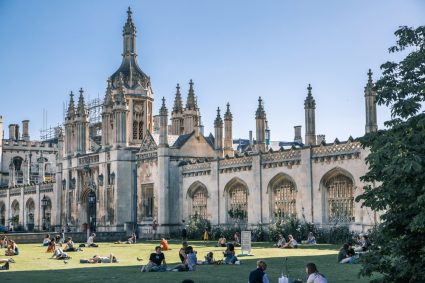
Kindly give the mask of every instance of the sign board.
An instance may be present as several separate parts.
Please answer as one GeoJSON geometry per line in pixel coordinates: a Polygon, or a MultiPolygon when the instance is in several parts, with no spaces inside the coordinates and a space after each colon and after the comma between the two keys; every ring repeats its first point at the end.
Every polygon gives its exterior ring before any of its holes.
{"type": "Polygon", "coordinates": [[[251,252],[251,231],[242,231],[241,234],[241,253],[247,255],[249,255],[251,252]]]}

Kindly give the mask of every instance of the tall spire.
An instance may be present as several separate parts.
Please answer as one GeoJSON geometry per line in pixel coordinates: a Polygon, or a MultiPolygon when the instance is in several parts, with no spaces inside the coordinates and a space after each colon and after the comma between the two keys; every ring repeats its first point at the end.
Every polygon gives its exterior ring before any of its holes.
{"type": "Polygon", "coordinates": [[[197,106],[196,98],[194,93],[193,84],[192,78],[189,83],[190,86],[187,100],[186,105],[186,109],[189,110],[197,110],[198,107],[197,106]]]}
{"type": "Polygon", "coordinates": [[[232,120],[233,117],[231,112],[230,111],[230,105],[228,102],[226,105],[227,109],[224,115],[224,120],[232,120]]]}
{"type": "Polygon", "coordinates": [[[266,115],[263,104],[263,101],[261,97],[260,96],[258,100],[259,104],[256,112],[256,119],[260,119],[258,118],[265,119],[266,117],[266,115]]]}
{"type": "Polygon", "coordinates": [[[373,89],[374,85],[372,79],[372,73],[370,68],[367,74],[368,76],[368,81],[365,88],[365,101],[366,119],[365,132],[368,133],[372,132],[376,132],[378,128],[377,125],[376,99],[376,93],[373,89]]]}
{"type": "Polygon", "coordinates": [[[78,116],[83,117],[87,116],[86,115],[85,106],[84,96],[83,94],[84,92],[82,88],[80,88],[79,92],[80,94],[77,109],[78,116]]]}
{"type": "Polygon", "coordinates": [[[214,122],[214,126],[217,127],[223,126],[223,121],[220,114],[220,109],[218,106],[217,110],[217,114],[216,118],[214,122]]]}
{"type": "Polygon", "coordinates": [[[104,106],[107,107],[113,105],[112,88],[112,83],[110,77],[107,81],[108,84],[105,97],[104,100],[104,106]]]}
{"type": "Polygon", "coordinates": [[[313,108],[314,110],[315,106],[315,101],[312,95],[312,88],[310,83],[307,88],[308,92],[307,97],[305,100],[305,108],[313,108]]]}
{"type": "Polygon", "coordinates": [[[70,119],[75,116],[75,105],[73,97],[74,95],[72,91],[70,93],[70,100],[67,113],[67,118],[70,119]]]}
{"type": "Polygon", "coordinates": [[[182,99],[181,97],[180,88],[179,84],[177,84],[176,89],[175,99],[174,101],[173,112],[178,113],[183,111],[182,99]]]}
{"type": "Polygon", "coordinates": [[[163,96],[162,101],[162,105],[160,109],[160,115],[164,115],[166,116],[168,112],[168,108],[167,110],[165,103],[165,99],[163,96]]]}

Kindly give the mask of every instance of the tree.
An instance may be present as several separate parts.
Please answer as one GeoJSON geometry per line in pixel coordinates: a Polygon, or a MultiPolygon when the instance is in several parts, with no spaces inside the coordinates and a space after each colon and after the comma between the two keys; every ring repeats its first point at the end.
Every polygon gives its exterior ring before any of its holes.
{"type": "Polygon", "coordinates": [[[363,264],[360,274],[364,276],[369,276],[373,273],[381,273],[383,277],[373,282],[425,282],[425,113],[423,109],[423,103],[425,99],[425,25],[417,28],[401,27],[395,32],[397,39],[396,45],[388,49],[390,53],[400,53],[406,57],[399,62],[387,62],[381,65],[382,76],[376,83],[374,89],[377,93],[377,104],[389,106],[391,110],[391,120],[385,123],[386,129],[365,135],[361,140],[363,147],[371,149],[366,161],[369,166],[369,171],[361,179],[370,185],[366,186],[363,194],[357,197],[355,201],[361,201],[363,205],[381,213],[381,223],[377,228],[377,234],[373,248],[362,260],[363,264]]]}

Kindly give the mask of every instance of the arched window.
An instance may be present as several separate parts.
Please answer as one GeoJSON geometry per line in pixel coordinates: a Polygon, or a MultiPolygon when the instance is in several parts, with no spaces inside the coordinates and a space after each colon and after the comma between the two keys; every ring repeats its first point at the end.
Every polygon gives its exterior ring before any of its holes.
{"type": "Polygon", "coordinates": [[[19,202],[15,200],[12,204],[11,208],[12,214],[12,223],[14,227],[17,227],[19,223],[20,219],[19,220],[20,211],[20,207],[19,202]]]}
{"type": "Polygon", "coordinates": [[[327,192],[328,210],[328,217],[330,222],[349,222],[354,221],[354,198],[353,181],[345,175],[339,174],[329,179],[326,183],[327,192]]]}
{"type": "Polygon", "coordinates": [[[27,224],[34,224],[34,219],[35,205],[33,200],[31,199],[29,199],[26,204],[26,219],[27,224]]]}
{"type": "Polygon", "coordinates": [[[207,218],[207,195],[206,191],[202,188],[198,188],[193,195],[192,200],[192,214],[196,214],[200,216],[205,219],[207,218]]]}
{"type": "Polygon", "coordinates": [[[248,196],[248,195],[246,187],[241,184],[235,184],[234,186],[229,189],[229,202],[228,209],[229,207],[228,213],[230,217],[234,220],[238,220],[245,221],[247,220],[248,196]]]}
{"type": "Polygon", "coordinates": [[[287,179],[283,178],[277,182],[273,186],[273,205],[274,205],[273,209],[274,217],[292,217],[296,216],[296,194],[297,194],[294,183],[287,179]]]}
{"type": "Polygon", "coordinates": [[[1,202],[0,205],[0,224],[1,226],[5,226],[6,220],[6,209],[5,204],[1,202]]]}
{"type": "Polygon", "coordinates": [[[142,140],[143,138],[143,124],[144,126],[143,119],[143,113],[144,115],[143,107],[143,103],[138,102],[134,104],[133,109],[133,139],[136,140],[142,140]]]}

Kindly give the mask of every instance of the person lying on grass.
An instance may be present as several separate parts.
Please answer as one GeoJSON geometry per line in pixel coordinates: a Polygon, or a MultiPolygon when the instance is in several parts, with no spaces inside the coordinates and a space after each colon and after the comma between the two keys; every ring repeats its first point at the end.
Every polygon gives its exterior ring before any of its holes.
{"type": "Polygon", "coordinates": [[[116,256],[111,253],[109,256],[110,257],[96,255],[91,258],[86,260],[82,259],[81,258],[80,263],[117,263],[118,261],[116,257],[116,256]]]}

